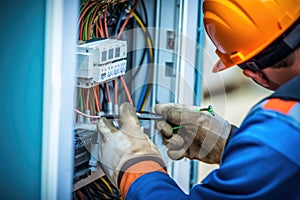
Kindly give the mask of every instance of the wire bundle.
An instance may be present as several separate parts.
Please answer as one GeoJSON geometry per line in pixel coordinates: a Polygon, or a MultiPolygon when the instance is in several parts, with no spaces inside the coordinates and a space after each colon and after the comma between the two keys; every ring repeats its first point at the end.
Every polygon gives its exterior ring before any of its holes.
{"type": "Polygon", "coordinates": [[[85,199],[94,200],[102,200],[104,199],[119,200],[121,199],[120,194],[116,188],[111,184],[105,176],[104,176],[85,186],[73,192],[73,199],[76,200],[87,200],[85,199]]]}
{"type": "Polygon", "coordinates": [[[77,91],[77,110],[81,112],[90,111],[90,114],[93,115],[97,115],[101,110],[101,106],[99,98],[100,98],[100,94],[99,87],[97,86],[95,87],[86,89],[82,88],[78,88],[77,91]]]}
{"type": "MultiPolygon", "coordinates": [[[[143,1],[131,0],[121,0],[117,1],[109,0],[87,0],[82,2],[80,7],[79,24],[79,39],[80,43],[90,40],[98,38],[107,38],[111,35],[108,33],[114,33],[119,40],[127,26],[130,24],[129,21],[134,19],[145,35],[147,48],[145,48],[139,65],[140,69],[143,63],[147,51],[148,63],[146,77],[147,83],[143,87],[139,99],[137,103],[137,110],[141,111],[145,110],[146,104],[149,98],[151,91],[153,75],[153,67],[154,57],[153,44],[149,33],[147,29],[148,19],[146,10],[145,5],[143,1]],[[139,14],[136,9],[138,2],[140,2],[144,13],[145,21],[144,23],[139,14]]],[[[128,90],[125,82],[123,78],[124,77],[120,77],[122,83],[124,87],[129,102],[132,103],[131,96],[128,90]]],[[[140,71],[138,69],[137,73],[140,71]]]]}
{"type": "Polygon", "coordinates": [[[124,3],[129,1],[123,0],[87,0],[81,2],[80,8],[79,23],[79,41],[84,41],[89,40],[95,38],[109,38],[108,31],[108,22],[111,26],[115,20],[113,20],[119,17],[116,14],[117,10],[120,14],[120,8],[124,6],[124,3]],[[108,17],[109,14],[109,19],[108,17]]]}

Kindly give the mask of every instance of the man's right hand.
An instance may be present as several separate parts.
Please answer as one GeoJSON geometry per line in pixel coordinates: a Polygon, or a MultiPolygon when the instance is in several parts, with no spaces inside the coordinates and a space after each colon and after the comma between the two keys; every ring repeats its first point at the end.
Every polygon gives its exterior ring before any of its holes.
{"type": "Polygon", "coordinates": [[[168,149],[168,154],[171,159],[178,160],[184,157],[192,159],[197,159],[204,162],[214,164],[220,163],[220,160],[226,143],[232,131],[235,127],[215,113],[211,114],[207,112],[199,112],[197,107],[188,106],[179,104],[170,104],[159,104],[155,105],[155,112],[164,117],[167,121],[160,121],[157,123],[157,127],[161,132],[164,142],[168,149]]]}

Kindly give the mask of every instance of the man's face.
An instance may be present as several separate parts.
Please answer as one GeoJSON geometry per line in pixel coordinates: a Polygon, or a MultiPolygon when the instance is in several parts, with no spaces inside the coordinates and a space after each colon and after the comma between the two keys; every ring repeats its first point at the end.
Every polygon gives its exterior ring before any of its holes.
{"type": "Polygon", "coordinates": [[[276,89],[290,80],[300,74],[300,49],[295,52],[294,60],[291,65],[292,66],[282,66],[284,67],[277,66],[277,68],[271,68],[271,67],[263,69],[262,71],[256,72],[246,69],[243,70],[244,75],[250,78],[256,82],[258,84],[268,89],[272,90],[276,90],[276,89]]]}
{"type": "Polygon", "coordinates": [[[247,69],[243,70],[244,75],[250,78],[256,82],[258,84],[266,88],[274,91],[275,90],[282,85],[293,78],[297,75],[292,69],[288,68],[267,68],[265,69],[264,69],[260,72],[254,72],[250,70],[247,69]]]}

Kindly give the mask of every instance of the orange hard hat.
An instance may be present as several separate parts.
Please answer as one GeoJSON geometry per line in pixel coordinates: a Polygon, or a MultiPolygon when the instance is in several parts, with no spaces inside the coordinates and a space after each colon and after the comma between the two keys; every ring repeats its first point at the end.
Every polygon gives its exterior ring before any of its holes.
{"type": "MultiPolygon", "coordinates": [[[[204,25],[207,33],[216,47],[216,52],[220,59],[214,66],[213,72],[217,72],[223,70],[232,66],[242,64],[247,62],[262,52],[296,24],[299,25],[300,7],[300,0],[204,0],[203,6],[204,20],[204,25]]],[[[296,41],[296,46],[300,46],[300,25],[297,28],[297,33],[293,32],[293,38],[289,41],[296,41]]],[[[272,58],[279,57],[273,54],[272,58]]],[[[277,50],[277,52],[281,52],[285,50],[277,50]]]]}

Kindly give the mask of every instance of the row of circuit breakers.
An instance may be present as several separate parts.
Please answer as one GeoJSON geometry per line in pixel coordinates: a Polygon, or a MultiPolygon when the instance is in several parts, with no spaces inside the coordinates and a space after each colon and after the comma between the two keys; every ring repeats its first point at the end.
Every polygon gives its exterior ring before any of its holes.
{"type": "MultiPolygon", "coordinates": [[[[105,39],[82,44],[77,46],[77,61],[76,80],[77,78],[76,87],[79,88],[86,89],[91,88],[125,74],[127,62],[127,43],[128,42],[114,39],[105,39]]],[[[99,171],[100,169],[97,158],[98,158],[99,141],[96,124],[87,123],[87,120],[78,120],[75,125],[74,130],[74,144],[75,148],[74,165],[74,179],[73,177],[74,186],[73,191],[79,188],[78,184],[81,187],[89,183],[92,180],[88,180],[92,173],[99,171]]]]}
{"type": "Polygon", "coordinates": [[[107,81],[117,77],[125,74],[126,69],[127,47],[127,43],[128,42],[114,39],[107,39],[83,44],[82,44],[77,47],[77,87],[86,88],[90,88],[107,81]]]}

